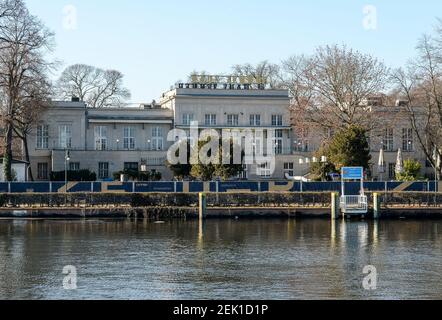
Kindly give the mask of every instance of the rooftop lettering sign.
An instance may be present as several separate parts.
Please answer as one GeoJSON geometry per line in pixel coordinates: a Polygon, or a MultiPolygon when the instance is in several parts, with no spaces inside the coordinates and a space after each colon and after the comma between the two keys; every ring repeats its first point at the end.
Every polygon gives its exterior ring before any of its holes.
{"type": "Polygon", "coordinates": [[[204,75],[193,74],[191,77],[191,83],[206,84],[234,84],[247,85],[247,84],[251,85],[255,84],[264,85],[267,83],[267,79],[265,77],[259,76],[256,77],[252,75],[247,76],[229,75],[204,75]]]}

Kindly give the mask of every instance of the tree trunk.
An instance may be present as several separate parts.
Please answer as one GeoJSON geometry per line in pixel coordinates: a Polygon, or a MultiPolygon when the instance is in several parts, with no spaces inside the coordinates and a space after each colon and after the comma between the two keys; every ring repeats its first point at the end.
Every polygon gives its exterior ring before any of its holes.
{"type": "Polygon", "coordinates": [[[28,178],[28,180],[33,182],[34,181],[31,164],[30,159],[28,144],[27,135],[25,134],[22,140],[23,140],[24,149],[25,153],[25,159],[27,162],[29,166],[28,168],[27,166],[27,171],[29,175],[28,178]]]}
{"type": "Polygon", "coordinates": [[[11,124],[9,120],[6,123],[6,129],[4,141],[5,149],[3,157],[3,161],[4,179],[9,182],[13,180],[12,173],[12,164],[13,156],[12,151],[13,129],[11,124]]]}

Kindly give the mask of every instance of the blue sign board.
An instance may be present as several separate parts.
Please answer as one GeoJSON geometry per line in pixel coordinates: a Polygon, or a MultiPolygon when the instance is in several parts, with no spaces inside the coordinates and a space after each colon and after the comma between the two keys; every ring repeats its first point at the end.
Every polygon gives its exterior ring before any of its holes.
{"type": "Polygon", "coordinates": [[[362,180],[364,175],[364,169],[361,167],[343,167],[342,170],[342,179],[347,180],[362,180]]]}

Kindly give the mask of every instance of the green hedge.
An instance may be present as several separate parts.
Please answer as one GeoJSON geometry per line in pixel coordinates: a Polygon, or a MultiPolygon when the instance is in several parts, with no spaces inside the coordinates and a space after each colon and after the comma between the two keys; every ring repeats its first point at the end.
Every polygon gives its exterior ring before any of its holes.
{"type": "MultiPolygon", "coordinates": [[[[91,172],[90,170],[84,169],[86,170],[72,171],[67,171],[68,181],[73,181],[78,182],[85,181],[89,182],[90,181],[95,181],[97,180],[97,176],[95,172],[91,172]]],[[[65,182],[65,171],[61,171],[57,172],[52,172],[51,175],[51,181],[61,182],[61,181],[65,182]]]]}
{"type": "Polygon", "coordinates": [[[146,181],[159,181],[163,178],[161,173],[154,170],[153,170],[149,172],[141,172],[134,170],[125,170],[123,171],[116,172],[112,175],[115,181],[119,181],[122,174],[126,175],[130,180],[137,181],[145,182],[146,181]]]}

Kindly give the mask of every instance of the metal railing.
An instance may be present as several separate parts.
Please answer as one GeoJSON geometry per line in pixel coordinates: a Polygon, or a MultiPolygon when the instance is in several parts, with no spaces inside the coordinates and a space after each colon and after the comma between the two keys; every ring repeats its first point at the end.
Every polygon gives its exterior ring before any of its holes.
{"type": "Polygon", "coordinates": [[[350,213],[354,213],[365,212],[365,214],[368,210],[368,200],[367,196],[363,195],[347,195],[341,197],[341,208],[343,212],[350,213]]]}

